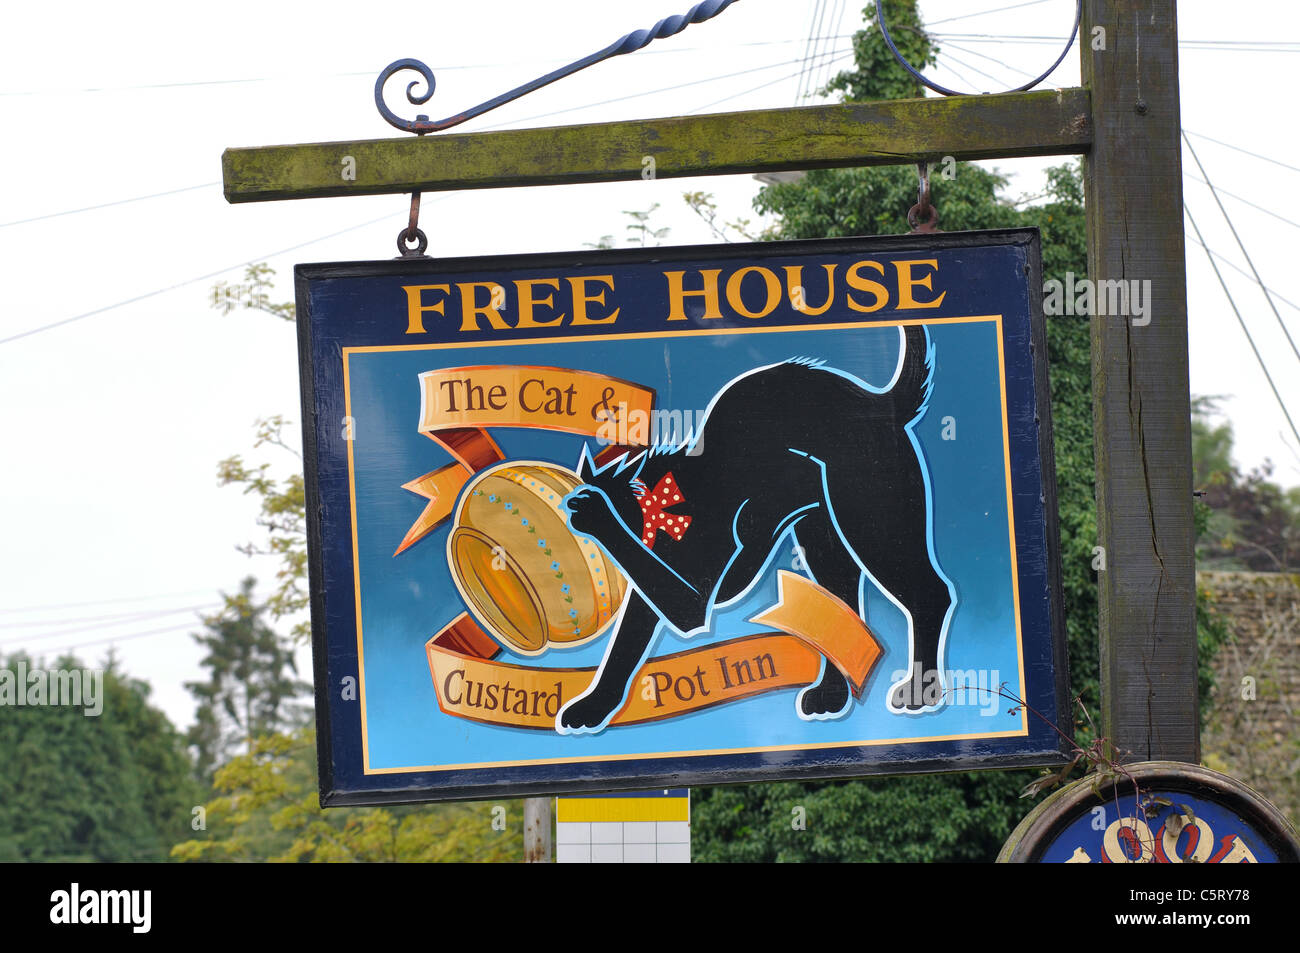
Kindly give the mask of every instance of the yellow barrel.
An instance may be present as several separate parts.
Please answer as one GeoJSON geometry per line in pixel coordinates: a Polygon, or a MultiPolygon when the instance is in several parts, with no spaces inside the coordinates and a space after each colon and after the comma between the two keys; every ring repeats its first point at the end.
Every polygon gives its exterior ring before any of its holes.
{"type": "Polygon", "coordinates": [[[547,463],[509,462],[481,471],[466,485],[457,507],[447,548],[452,575],[464,599],[486,631],[507,648],[525,654],[539,654],[553,644],[574,644],[598,635],[616,614],[626,589],[623,576],[594,541],[571,533],[561,501],[582,483],[574,472],[547,463]]]}

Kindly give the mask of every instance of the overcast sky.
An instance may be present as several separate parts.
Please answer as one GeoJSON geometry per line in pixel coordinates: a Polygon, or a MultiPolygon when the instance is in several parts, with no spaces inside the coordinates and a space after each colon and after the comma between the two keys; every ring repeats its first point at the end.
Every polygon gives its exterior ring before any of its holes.
{"type": "MultiPolygon", "coordinates": [[[[0,654],[23,648],[46,655],[74,645],[89,660],[115,644],[128,672],[152,682],[156,700],[182,729],[192,721],[193,704],[181,683],[199,676],[195,613],[250,572],[269,581],[275,566],[237,553],[234,545],[257,537],[255,501],[215,482],[216,461],[239,451],[287,472],[291,456],[250,453],[255,419],[278,413],[298,421],[298,380],[293,326],[253,311],[222,316],[208,306],[213,282],[238,279],[246,262],[267,261],[278,271],[276,300],[292,300],[292,266],[299,262],[390,258],[408,207],[404,196],[359,197],[230,206],[220,194],[220,155],[229,146],[376,138],[394,134],[372,107],[373,77],[392,59],[420,57],[437,73],[437,93],[424,110],[436,118],[458,112],[690,7],[690,0],[482,0],[474,4],[356,2],[179,4],[130,2],[9,5],[0,45],[0,261],[3,276],[0,339],[0,369],[6,436],[0,491],[6,515],[0,537],[0,654]]],[[[579,74],[461,127],[464,131],[797,105],[800,91],[851,65],[849,35],[862,24],[861,1],[741,0],[716,19],[579,74]],[[811,60],[808,38],[820,22],[818,57],[811,60]]],[[[1246,3],[1225,19],[1223,4],[1180,2],[1182,121],[1222,198],[1266,285],[1300,305],[1295,253],[1300,207],[1300,133],[1277,101],[1289,87],[1300,52],[1300,12],[1292,3],[1246,3]]],[[[715,192],[723,217],[749,216],[757,184],[748,175],[717,178],[426,195],[422,219],[434,257],[566,250],[611,234],[624,244],[626,211],[660,206],[652,224],[670,228],[668,245],[715,240],[681,200],[682,191],[715,192]]],[[[1224,395],[1244,467],[1272,457],[1282,483],[1300,483],[1300,462],[1285,422],[1201,249],[1188,237],[1192,393],[1224,395]]],[[[922,0],[922,11],[944,50],[933,76],[943,84],[980,92],[1012,87],[1049,66],[1068,30],[1075,0],[922,0]]],[[[1257,285],[1231,266],[1250,269],[1184,148],[1184,195],[1211,248],[1225,257],[1224,275],[1293,415],[1300,416],[1298,363],[1257,285]]],[[[992,162],[1015,176],[1008,195],[1037,193],[1049,159],[992,162]]],[[[1043,87],[1078,84],[1077,47],[1043,87]]],[[[1297,306],[1277,300],[1281,316],[1300,339],[1297,306]]],[[[413,116],[397,94],[390,105],[413,116]]]]}

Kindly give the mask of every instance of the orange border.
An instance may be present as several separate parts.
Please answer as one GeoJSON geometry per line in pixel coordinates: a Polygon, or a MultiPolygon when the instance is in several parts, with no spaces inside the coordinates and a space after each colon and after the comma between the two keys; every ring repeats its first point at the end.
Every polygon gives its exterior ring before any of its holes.
{"type": "MultiPolygon", "coordinates": [[[[894,327],[992,322],[996,328],[1003,438],[1004,471],[1006,480],[1009,541],[1019,676],[1019,697],[1025,698],[1025,671],[1015,539],[1002,315],[974,315],[965,317],[853,322],[804,326],[685,330],[679,331],[576,335],[511,341],[459,342],[342,348],[345,413],[351,419],[349,360],[351,354],[453,349],[602,340],[630,340],[661,337],[701,336],[894,327]]],[[[366,713],[365,677],[354,476],[353,441],[348,441],[349,496],[351,524],[363,762],[363,775],[433,772],[461,769],[629,760],[662,757],[700,757],[709,755],[877,746],[893,744],[1021,737],[1028,736],[1027,712],[1021,705],[1019,731],[761,746],[753,747],[617,754],[374,769],[370,767],[366,713]]]]}

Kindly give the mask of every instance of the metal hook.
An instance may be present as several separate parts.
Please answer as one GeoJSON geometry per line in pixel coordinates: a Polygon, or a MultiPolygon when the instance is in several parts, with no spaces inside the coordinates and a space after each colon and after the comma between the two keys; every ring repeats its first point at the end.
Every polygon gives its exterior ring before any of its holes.
{"type": "Polygon", "coordinates": [[[918,202],[910,208],[907,216],[909,225],[913,227],[911,234],[939,232],[937,209],[932,205],[928,162],[922,161],[917,164],[919,181],[918,188],[918,202]]]}
{"type": "Polygon", "coordinates": [[[427,237],[423,231],[418,228],[421,195],[420,191],[414,191],[411,196],[411,201],[407,227],[399,232],[397,239],[397,245],[401,258],[422,258],[429,257],[425,254],[428,244],[427,237]],[[414,249],[407,246],[411,243],[415,243],[414,249]]]}

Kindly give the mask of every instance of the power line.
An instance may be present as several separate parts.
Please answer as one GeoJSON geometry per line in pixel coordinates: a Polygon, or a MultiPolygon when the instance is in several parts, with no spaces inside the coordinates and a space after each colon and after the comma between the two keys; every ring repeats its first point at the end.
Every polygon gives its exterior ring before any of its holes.
{"type": "Polygon", "coordinates": [[[1257,282],[1263,291],[1279,325],[1282,329],[1298,361],[1300,361],[1300,351],[1280,315],[1267,288],[1264,284],[1252,260],[1219,197],[1216,189],[1208,180],[1208,175],[1193,147],[1188,136],[1183,132],[1183,139],[1202,174],[1204,176],[1217,205],[1246,260],[1257,282]]]}
{"type": "MultiPolygon", "coordinates": [[[[23,224],[115,206],[140,201],[173,195],[195,190],[217,186],[221,184],[220,182],[209,182],[173,190],[134,197],[80,208],[65,210],[24,219],[0,223],[0,228],[23,224]]],[[[680,85],[664,89],[650,91],[634,95],[649,95],[656,92],[660,92],[682,88],[680,85]]],[[[531,117],[527,120],[515,120],[515,122],[548,117],[567,110],[558,111],[531,117]]],[[[712,78],[723,79],[745,74],[741,72],[712,78]]],[[[757,67],[754,71],[766,69],[785,64],[779,63],[771,66],[757,67]]],[[[824,61],[824,66],[836,61],[842,57],[835,55],[834,59],[824,61]]],[[[587,104],[594,106],[619,100],[608,100],[603,103],[587,104]]],[[[824,57],[830,55],[834,51],[826,51],[820,56],[824,57]]],[[[702,80],[682,85],[690,85],[711,80],[702,80]]],[[[740,44],[744,45],[759,45],[757,44],[740,44]]],[[[339,74],[343,75],[358,75],[356,74],[339,74]]],[[[779,41],[785,43],[794,41],[779,41]]],[[[573,107],[577,109],[586,107],[573,107]]],[[[829,37],[833,39],[839,37],[829,37]]]]}
{"type": "Polygon", "coordinates": [[[515,119],[492,126],[486,127],[479,131],[488,131],[502,129],[517,123],[528,122],[566,113],[628,100],[650,95],[686,88],[723,79],[733,78],[801,62],[798,58],[791,60],[701,79],[666,87],[631,94],[597,102],[579,105],[532,116],[515,119]]]}
{"type": "Polygon", "coordinates": [[[194,626],[193,622],[119,636],[108,637],[69,645],[50,651],[50,655],[57,655],[66,653],[75,649],[108,643],[113,643],[161,634],[177,632],[183,629],[192,629],[194,626]]]}
{"type": "MultiPolygon", "coordinates": [[[[183,193],[189,191],[216,186],[222,184],[219,182],[211,182],[182,188],[105,203],[80,208],[61,211],[9,222],[0,223],[0,228],[23,224],[68,215],[105,208],[128,203],[183,193]]],[[[742,75],[751,71],[743,71],[739,73],[729,74],[672,87],[635,94],[626,98],[673,90],[700,83],[742,75]]],[[[546,118],[559,113],[573,110],[561,110],[521,120],[514,120],[514,122],[527,121],[534,119],[546,118]]],[[[785,62],[756,68],[752,72],[771,68],[782,65],[787,65],[785,62]]],[[[586,104],[591,106],[620,101],[616,99],[598,103],[586,104]]],[[[827,51],[820,55],[825,56],[833,51],[827,51]]],[[[584,106],[573,109],[587,108],[584,106]]],[[[788,62],[797,62],[796,59],[788,62]]],[[[5,343],[1,339],[0,343],[5,343]]]]}
{"type": "Polygon", "coordinates": [[[835,0],[834,7],[828,7],[828,19],[826,25],[826,32],[819,34],[817,48],[819,52],[815,52],[812,65],[808,75],[808,84],[806,92],[809,96],[815,96],[824,85],[823,77],[830,67],[826,55],[833,47],[833,32],[838,25],[842,16],[843,0],[835,0]]]}
{"type": "Polygon", "coordinates": [[[92,606],[150,601],[157,599],[187,596],[203,593],[210,593],[211,589],[189,591],[120,598],[72,603],[46,604],[48,605],[0,609],[0,614],[28,612],[35,612],[92,606]]]}
{"type": "Polygon", "coordinates": [[[149,610],[135,610],[130,612],[69,618],[65,617],[61,618],[28,621],[0,623],[0,628],[35,628],[59,625],[106,622],[110,620],[128,620],[146,617],[171,614],[192,609],[199,609],[219,605],[219,603],[209,603],[166,610],[159,609],[149,610]]]}
{"type": "Polygon", "coordinates": [[[1059,44],[1062,40],[1058,37],[1022,35],[978,33],[946,33],[937,32],[930,34],[933,39],[946,42],[956,38],[965,42],[980,43],[1003,43],[1009,41],[1039,45],[1049,43],[1059,44]]]}
{"type": "MultiPolygon", "coordinates": [[[[1281,44],[1266,44],[1253,41],[1217,41],[1179,40],[1178,47],[1182,50],[1196,50],[1231,52],[1280,53],[1300,53],[1300,42],[1286,41],[1281,44]]],[[[1023,45],[1060,45],[1060,37],[1027,35],[959,33],[935,33],[931,36],[937,41],[948,42],[955,38],[972,43],[1015,43],[1023,45]]]]}
{"type": "MultiPolygon", "coordinates": [[[[1208,40],[1180,39],[1178,45],[1185,48],[1198,49],[1222,49],[1226,51],[1282,52],[1293,52],[1300,51],[1300,41],[1208,40]]],[[[1037,45],[1061,43],[1060,37],[1044,35],[1027,35],[984,33],[951,33],[935,32],[930,35],[938,40],[960,39],[972,42],[1005,42],[1010,41],[1037,45]]]]}
{"type": "Polygon", "coordinates": [[[1289,53],[1300,52],[1300,41],[1250,41],[1228,40],[1183,40],[1178,43],[1180,48],[1197,50],[1198,49],[1234,52],[1244,52],[1289,53]]]}
{"type": "MultiPolygon", "coordinates": [[[[319,74],[313,77],[293,76],[236,78],[212,80],[179,81],[106,87],[69,87],[50,89],[20,90],[0,91],[0,97],[34,96],[136,91],[176,88],[253,84],[270,82],[299,81],[306,79],[330,79],[374,74],[368,71],[319,74]]],[[[441,68],[448,70],[474,67],[459,67],[450,66],[441,68]]]]}
{"type": "MultiPolygon", "coordinates": [[[[89,93],[137,91],[159,89],[285,82],[299,82],[310,79],[334,79],[361,76],[374,77],[378,74],[373,69],[309,75],[293,75],[181,81],[106,87],[71,87],[0,91],[0,97],[82,94],[89,93]]],[[[669,47],[639,50],[637,56],[647,56],[693,52],[714,52],[721,49],[797,44],[799,39],[735,42],[709,47],[669,47]]],[[[554,58],[538,58],[499,63],[438,65],[439,72],[515,67],[530,64],[554,64],[554,58]]],[[[851,39],[852,33],[828,37],[832,39],[851,39]]]]}
{"type": "MultiPolygon", "coordinates": [[[[237,264],[158,289],[100,308],[44,325],[0,339],[1,345],[81,320],[202,281],[210,279],[255,261],[261,261],[377,223],[391,217],[386,215],[283,249],[253,258],[237,264]]],[[[773,64],[639,93],[511,121],[512,123],[529,121],[576,110],[674,90],[709,82],[746,75],[799,61],[792,60],[781,63],[773,64]]],[[[501,128],[509,123],[487,129],[501,128]]]]}
{"type": "Polygon", "coordinates": [[[964,19],[972,18],[1029,6],[1038,5],[1048,0],[1027,0],[1029,1],[1007,6],[985,10],[942,19],[926,24],[927,32],[929,27],[964,19]]]}
{"type": "Polygon", "coordinates": [[[1228,148],[1294,171],[1300,172],[1300,166],[1291,165],[1280,160],[1266,156],[1194,131],[1183,129],[1183,133],[1192,135],[1215,143],[1228,148]]]}
{"type": "Polygon", "coordinates": [[[804,97],[806,80],[810,61],[815,55],[817,40],[825,13],[825,0],[817,0],[809,21],[809,32],[805,45],[799,77],[799,82],[796,92],[796,105],[800,103],[804,97]]]}
{"type": "Polygon", "coordinates": [[[1290,415],[1253,339],[1218,267],[1204,242],[1204,238],[1188,206],[1184,203],[1184,211],[1196,232],[1200,244],[1206,250],[1212,267],[1227,297],[1241,327],[1282,412],[1297,440],[1300,444],[1300,433],[1290,415]]]}
{"type": "MultiPolygon", "coordinates": [[[[828,69],[843,60],[848,59],[854,56],[855,52],[852,48],[845,50],[825,49],[814,60],[811,65],[811,69],[815,72],[822,69],[828,69]]],[[[746,93],[730,95],[703,107],[697,107],[691,111],[692,113],[701,111],[709,106],[735,98],[746,93]]],[[[764,83],[745,92],[752,92],[792,77],[783,77],[782,79],[769,83],[764,83]]],[[[803,76],[803,72],[792,75],[803,76]]],[[[815,87],[808,92],[813,93],[817,87],[815,87]]]]}
{"type": "MultiPolygon", "coordinates": [[[[1247,277],[1252,277],[1249,272],[1234,263],[1225,256],[1208,248],[1209,247],[1193,238],[1188,237],[1190,241],[1206,249],[1207,252],[1232,269],[1247,277]]],[[[1300,312],[1300,303],[1293,302],[1270,287],[1269,292],[1278,300],[1300,312]]]]}
{"type": "Polygon", "coordinates": [[[949,42],[944,42],[942,49],[945,50],[954,48],[961,51],[990,61],[1022,76],[1026,78],[1035,78],[1035,75],[1005,62],[994,57],[989,56],[978,51],[949,42]]]}
{"type": "MultiPolygon", "coordinates": [[[[950,72],[967,88],[976,88],[982,84],[972,82],[964,74],[959,71],[949,62],[945,60],[937,65],[941,66],[945,69],[950,72]]],[[[951,56],[946,59],[953,59],[951,56]]]]}
{"type": "MultiPolygon", "coordinates": [[[[824,88],[832,79],[830,61],[824,61],[818,75],[818,79],[813,91],[824,88]]],[[[840,24],[843,20],[844,7],[846,0],[837,0],[830,27],[832,29],[840,24]]],[[[825,38],[829,49],[832,45],[832,41],[838,38],[838,34],[827,34],[825,38]]]]}
{"type": "MultiPolygon", "coordinates": [[[[151,613],[143,613],[130,618],[113,621],[106,621],[91,625],[78,626],[53,632],[39,634],[13,637],[0,641],[0,645],[11,645],[21,643],[27,643],[69,635],[73,635],[104,628],[111,628],[128,624],[201,609],[217,608],[221,603],[214,603],[205,605],[151,613]]],[[[187,626],[195,623],[186,623],[187,626]]]]}
{"type": "MultiPolygon", "coordinates": [[[[1220,187],[1219,192],[1275,218],[1294,227],[1300,228],[1300,223],[1285,217],[1261,205],[1255,203],[1220,187]]],[[[1209,182],[1192,174],[1185,172],[1185,177],[1195,182],[1209,186],[1209,182]]]]}
{"type": "Polygon", "coordinates": [[[947,58],[952,60],[988,79],[996,84],[1000,84],[1004,81],[991,75],[972,64],[968,63],[949,53],[947,58]]]}
{"type": "MultiPolygon", "coordinates": [[[[687,111],[686,115],[696,114],[706,109],[757,91],[761,89],[797,78],[802,73],[794,73],[769,81],[741,92],[735,93],[687,111]]],[[[849,57],[852,53],[842,53],[832,59],[832,62],[849,57]]]]}
{"type": "Polygon", "coordinates": [[[1285,47],[1293,47],[1300,46],[1300,41],[1290,40],[1280,40],[1274,41],[1229,39],[1221,40],[1184,39],[1179,43],[1208,46],[1248,46],[1271,49],[1285,47]]]}
{"type": "Polygon", "coordinates": [[[89,211],[150,199],[178,194],[199,189],[212,187],[222,184],[218,182],[210,182],[197,185],[156,193],[79,208],[61,211],[8,222],[0,223],[0,228],[23,224],[89,211]]]}
{"type": "Polygon", "coordinates": [[[392,217],[390,213],[377,218],[267,254],[254,257],[243,262],[195,277],[112,304],[31,329],[0,339],[0,344],[8,343],[100,314],[202,281],[210,279],[255,262],[262,261],[371,225],[392,217]]]}

